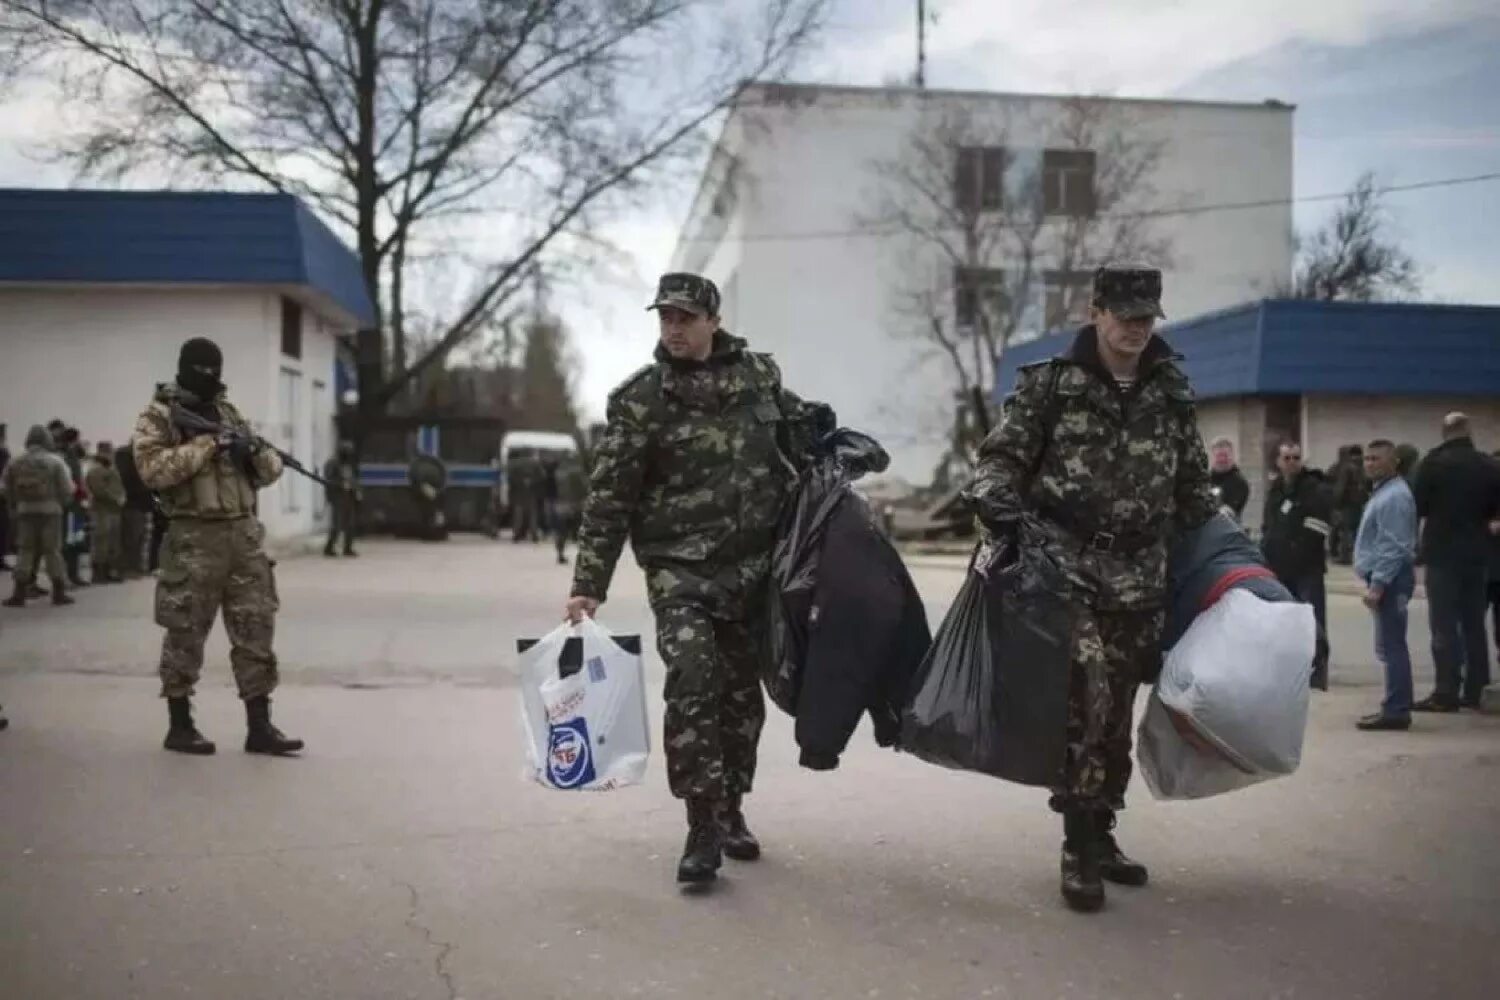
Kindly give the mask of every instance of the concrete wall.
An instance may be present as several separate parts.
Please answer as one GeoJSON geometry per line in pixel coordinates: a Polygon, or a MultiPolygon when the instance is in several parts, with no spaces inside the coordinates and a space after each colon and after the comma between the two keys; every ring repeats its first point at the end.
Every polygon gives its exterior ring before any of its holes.
{"type": "MultiPolygon", "coordinates": [[[[791,103],[760,103],[732,118],[683,233],[674,266],[703,272],[734,289],[726,318],[731,328],[780,358],[790,388],[833,404],[846,424],[874,433],[893,455],[893,472],[926,483],[951,428],[953,376],[947,362],[913,339],[899,309],[899,290],[913,273],[937,273],[944,266],[929,254],[915,253],[906,239],[870,230],[869,218],[879,185],[872,166],[900,156],[923,117],[938,114],[946,103],[970,106],[977,120],[993,120],[1009,147],[1034,152],[1064,143],[1055,133],[1062,106],[1057,98],[934,94],[924,101],[902,92],[795,89],[802,97],[791,103]],[[733,160],[733,197],[719,197],[733,160]]],[[[1157,206],[1286,199],[1292,194],[1292,116],[1289,111],[1250,106],[1119,102],[1142,135],[1160,137],[1166,144],[1151,203],[1157,206]]],[[[1282,205],[1264,209],[1161,217],[1154,231],[1172,244],[1175,263],[1165,274],[1165,309],[1174,318],[1230,306],[1264,293],[1291,271],[1291,208],[1282,205]]]]}
{"type": "Polygon", "coordinates": [[[1500,397],[1398,397],[1374,396],[1315,396],[1304,399],[1304,453],[1308,464],[1324,468],[1336,461],[1338,448],[1347,444],[1365,444],[1376,438],[1387,438],[1398,444],[1409,442],[1425,452],[1441,443],[1441,421],[1451,411],[1464,411],[1472,420],[1476,446],[1488,452],[1500,449],[1500,397]]]}
{"type": "MultiPolygon", "coordinates": [[[[223,350],[229,395],[259,433],[305,460],[323,461],[332,450],[331,423],[335,342],[332,329],[305,308],[302,360],[283,359],[280,352],[280,294],[270,289],[93,288],[0,288],[0,421],[8,425],[8,443],[13,452],[21,449],[28,427],[57,417],[78,428],[90,444],[107,439],[119,445],[127,442],[138,413],[149,403],[156,383],[173,379],[180,343],[194,335],[212,338],[223,350]],[[279,407],[279,374],[283,368],[299,373],[304,383],[301,412],[291,428],[279,407]],[[316,379],[326,386],[315,405],[311,385],[316,379]]],[[[270,534],[280,538],[313,531],[321,505],[321,492],[294,475],[298,482],[261,493],[261,513],[270,534]],[[296,491],[295,511],[282,501],[285,491],[296,491]]]]}

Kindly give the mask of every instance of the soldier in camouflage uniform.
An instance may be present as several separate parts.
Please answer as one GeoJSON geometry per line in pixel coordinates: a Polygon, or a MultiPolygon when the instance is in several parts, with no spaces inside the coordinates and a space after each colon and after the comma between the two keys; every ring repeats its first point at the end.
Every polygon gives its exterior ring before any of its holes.
{"type": "Polygon", "coordinates": [[[1131,772],[1131,714],[1137,687],[1160,673],[1167,546],[1173,534],[1200,526],[1215,514],[1206,454],[1197,425],[1190,387],[1169,346],[1152,332],[1160,315],[1161,273],[1153,268],[1106,266],[1094,274],[1092,324],[1082,329],[1069,349],[1056,359],[1023,368],[1002,424],[982,446],[980,468],[970,494],[989,533],[1011,533],[1023,510],[1038,517],[1046,531],[1046,546],[1065,571],[1082,614],[1074,641],[1065,768],[1050,804],[1065,817],[1061,892],[1074,909],[1096,910],[1105,902],[1102,878],[1128,885],[1144,885],[1148,871],[1122,854],[1111,833],[1131,772]]]}
{"type": "Polygon", "coordinates": [[[169,703],[170,727],[164,745],[169,751],[211,755],[216,748],[193,725],[190,699],[201,671],[205,641],[221,608],[230,643],[233,674],[247,713],[246,752],[284,755],[302,749],[303,741],[286,738],[271,722],[269,696],[278,682],[277,661],[272,648],[277,598],[271,564],[263,549],[264,529],[256,517],[256,490],[274,483],[283,472],[280,457],[253,438],[246,420],[225,396],[220,349],[209,339],[192,339],[181,347],[176,382],[159,385],[153,399],[137,420],[132,441],[135,463],[145,486],[157,494],[170,522],[162,549],[155,602],[155,622],[166,630],[160,664],[162,693],[169,703]],[[172,416],[176,405],[225,429],[218,435],[185,430],[172,416]]]}
{"type": "Polygon", "coordinates": [[[94,583],[116,583],[122,581],[122,513],[127,499],[122,479],[114,464],[114,448],[109,442],[100,442],[97,446],[94,460],[85,477],[85,486],[89,495],[92,525],[91,576],[94,583]]]}
{"type": "Polygon", "coordinates": [[[30,594],[38,567],[44,564],[52,582],[51,596],[53,605],[70,605],[75,601],[66,594],[66,569],[61,550],[63,511],[73,500],[75,482],[65,461],[55,453],[52,435],[43,425],[31,427],[25,442],[26,453],[7,464],[3,479],[3,489],[15,518],[18,555],[14,571],[14,594],[3,603],[9,607],[24,607],[30,594]]]}
{"type": "Polygon", "coordinates": [[[568,619],[593,614],[604,600],[627,535],[646,577],[650,603],[656,617],[658,649],[666,664],[664,740],[670,791],[687,803],[689,831],[678,873],[679,882],[704,883],[715,879],[722,852],[739,861],[757,858],[761,849],[742,816],[742,797],[751,790],[764,711],[758,671],[763,600],[778,517],[797,472],[792,460],[804,453],[803,403],[782,388],[779,370],[769,356],[748,351],[745,342],[718,328],[719,292],[712,282],[694,274],[663,275],[655,302],[662,334],[655,359],[618,387],[608,399],[608,427],[599,443],[580,530],[568,619]]]}

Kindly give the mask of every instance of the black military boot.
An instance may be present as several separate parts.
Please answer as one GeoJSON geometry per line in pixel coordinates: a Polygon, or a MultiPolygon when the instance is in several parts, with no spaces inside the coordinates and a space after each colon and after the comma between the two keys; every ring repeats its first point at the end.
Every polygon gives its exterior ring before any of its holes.
{"type": "Polygon", "coordinates": [[[183,697],[173,697],[168,699],[170,727],[163,745],[166,750],[195,755],[213,755],[216,751],[216,744],[206,739],[197,729],[192,719],[190,699],[183,697]]]}
{"type": "Polygon", "coordinates": [[[303,740],[287,738],[270,720],[270,704],[268,696],[262,695],[245,701],[247,717],[247,734],[244,751],[251,753],[274,755],[286,755],[301,751],[304,746],[303,740]]]}
{"type": "Polygon", "coordinates": [[[1096,912],[1104,905],[1105,895],[1099,860],[1099,845],[1095,830],[1094,816],[1086,810],[1074,808],[1064,812],[1065,839],[1061,857],[1061,894],[1070,908],[1079,912],[1096,912]]]}
{"type": "Polygon", "coordinates": [[[1116,825],[1117,819],[1113,810],[1105,809],[1096,812],[1094,817],[1099,856],[1100,873],[1105,880],[1121,885],[1139,887],[1148,884],[1148,871],[1146,866],[1125,856],[1117,844],[1112,832],[1116,825]]]}
{"type": "Polygon", "coordinates": [[[734,795],[720,803],[717,813],[717,818],[723,853],[732,859],[740,861],[755,861],[761,856],[761,846],[754,834],[749,830],[742,812],[742,796],[734,795]]]}
{"type": "Polygon", "coordinates": [[[65,582],[61,579],[52,579],[51,603],[55,606],[66,606],[75,604],[75,600],[67,595],[65,591],[65,582]]]}
{"type": "Polygon", "coordinates": [[[714,881],[721,864],[721,836],[716,816],[715,802],[707,799],[688,799],[687,804],[689,829],[682,857],[678,866],[677,878],[680,883],[700,885],[714,881]]]}
{"type": "Polygon", "coordinates": [[[23,608],[26,606],[27,596],[29,589],[29,584],[23,583],[15,583],[12,596],[2,602],[4,607],[19,608],[23,608]]]}

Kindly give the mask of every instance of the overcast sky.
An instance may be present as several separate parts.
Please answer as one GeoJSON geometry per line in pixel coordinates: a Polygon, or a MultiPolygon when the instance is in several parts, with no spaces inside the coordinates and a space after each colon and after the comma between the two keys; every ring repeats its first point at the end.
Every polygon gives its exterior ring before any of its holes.
{"type": "MultiPolygon", "coordinates": [[[[1500,170],[1500,5],[1480,0],[1437,0],[1423,5],[1406,0],[1129,0],[931,0],[936,19],[929,35],[928,86],[1258,101],[1273,97],[1296,105],[1296,191],[1301,196],[1345,190],[1363,169],[1375,169],[1382,180],[1397,184],[1500,170]]],[[[655,337],[650,315],[644,312],[656,274],[666,266],[692,190],[664,191],[654,206],[610,226],[609,235],[633,258],[582,294],[557,296],[587,363],[580,402],[588,416],[600,416],[606,391],[647,359],[655,337]]],[[[1422,266],[1429,298],[1500,304],[1500,182],[1391,196],[1398,228],[1422,266]]],[[[908,78],[915,64],[915,0],[834,0],[830,31],[796,79],[875,86],[908,78]]],[[[11,109],[0,121],[0,184],[8,186],[63,184],[67,178],[20,155],[17,148],[46,116],[43,108],[11,109]]],[[[1316,225],[1330,206],[1310,205],[1296,209],[1298,226],[1316,225]]]]}

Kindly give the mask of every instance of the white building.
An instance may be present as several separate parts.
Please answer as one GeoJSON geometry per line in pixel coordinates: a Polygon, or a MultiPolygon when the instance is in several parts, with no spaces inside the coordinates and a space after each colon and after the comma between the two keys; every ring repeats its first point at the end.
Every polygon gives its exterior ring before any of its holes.
{"type": "MultiPolygon", "coordinates": [[[[56,418],[78,428],[84,441],[124,444],[157,383],[173,380],[179,346],[189,337],[206,336],[222,347],[228,395],[262,436],[317,469],[334,450],[339,337],[374,321],[357,260],[304,206],[290,196],[212,193],[0,190],[0,423],[8,424],[8,445],[18,452],[29,427],[56,418]]],[[[322,489],[290,471],[275,488],[262,493],[260,514],[273,540],[313,533],[325,516],[322,489]]]]}
{"type": "MultiPolygon", "coordinates": [[[[934,287],[944,322],[957,324],[967,308],[952,288],[953,265],[880,215],[892,185],[878,174],[879,165],[910,160],[914,136],[931,134],[938,123],[961,122],[953,180],[939,179],[944,198],[961,185],[985,212],[1001,202],[1016,204],[1019,184],[1040,182],[1046,206],[1044,233],[1031,244],[1048,252],[1069,221],[1137,219],[1137,229],[1168,249],[1164,304],[1170,317],[1188,317],[1270,294],[1289,278],[1292,262],[1293,109],[1276,101],[1260,105],[1176,101],[1092,100],[1083,103],[1094,117],[1091,138],[1068,134],[1081,99],[1007,94],[762,84],[754,86],[728,117],[677,245],[673,268],[706,274],[722,286],[725,327],[778,356],[791,389],[835,405],[842,423],[872,432],[892,451],[894,472],[918,482],[928,482],[952,426],[954,380],[946,359],[914,337],[906,292],[914,274],[934,287]],[[1093,215],[1097,188],[1111,183],[1120,139],[1158,152],[1147,179],[1107,211],[1093,215]]],[[[1025,292],[1019,341],[1077,319],[1087,296],[1077,294],[1103,253],[1093,247],[1064,271],[1043,259],[1025,292]]],[[[982,264],[1014,274],[1018,261],[992,256],[982,264]]]]}

